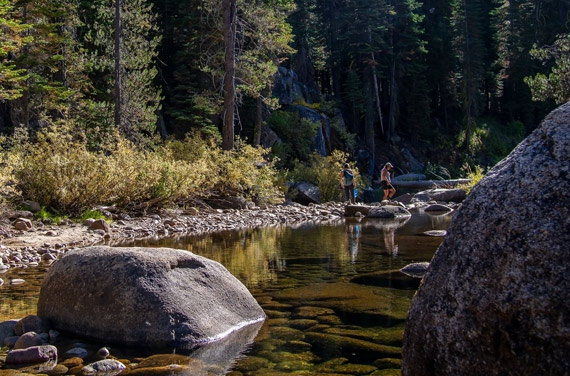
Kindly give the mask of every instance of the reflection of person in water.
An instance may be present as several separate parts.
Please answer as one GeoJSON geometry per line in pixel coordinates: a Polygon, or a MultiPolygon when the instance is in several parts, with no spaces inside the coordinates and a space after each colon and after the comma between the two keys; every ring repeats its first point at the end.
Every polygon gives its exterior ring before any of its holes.
{"type": "Polygon", "coordinates": [[[384,244],[387,251],[393,256],[397,256],[398,254],[398,245],[396,244],[395,237],[395,232],[396,228],[391,226],[383,228],[384,240],[384,244]]]}
{"type": "Polygon", "coordinates": [[[354,263],[356,259],[358,253],[360,233],[360,225],[358,222],[357,224],[348,226],[348,234],[347,238],[348,246],[348,250],[350,253],[351,258],[351,262],[354,263]]]}

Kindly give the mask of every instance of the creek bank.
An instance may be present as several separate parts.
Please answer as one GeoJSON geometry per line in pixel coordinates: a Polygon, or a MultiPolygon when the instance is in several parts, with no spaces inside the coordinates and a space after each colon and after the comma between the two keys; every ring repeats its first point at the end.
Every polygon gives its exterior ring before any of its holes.
{"type": "Polygon", "coordinates": [[[45,224],[39,220],[30,221],[33,226],[27,230],[17,230],[12,223],[22,216],[28,219],[33,218],[32,212],[20,211],[10,213],[2,219],[0,234],[0,274],[11,268],[38,266],[41,262],[52,262],[68,250],[100,244],[115,246],[129,243],[137,240],[200,235],[215,232],[280,225],[293,225],[312,222],[340,221],[344,216],[344,204],[331,202],[324,204],[303,206],[299,204],[279,205],[241,209],[189,209],[163,210],[158,213],[136,217],[117,211],[113,208],[103,208],[102,211],[113,220],[108,226],[102,225],[101,221],[88,221],[84,224],[64,220],[59,224],[45,224]]]}

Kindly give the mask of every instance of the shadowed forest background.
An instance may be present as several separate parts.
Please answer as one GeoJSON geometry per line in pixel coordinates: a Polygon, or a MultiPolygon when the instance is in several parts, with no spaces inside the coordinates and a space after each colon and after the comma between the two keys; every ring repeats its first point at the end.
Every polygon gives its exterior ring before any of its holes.
{"type": "Polygon", "coordinates": [[[382,165],[390,159],[402,173],[414,171],[447,177],[464,176],[478,169],[484,170],[506,156],[555,106],[570,99],[570,25],[568,0],[374,0],[175,0],[92,0],[0,0],[0,122],[2,162],[0,177],[4,202],[32,199],[54,210],[81,212],[93,204],[150,205],[203,197],[236,195],[267,202],[280,201],[286,180],[334,181],[338,168],[346,159],[352,161],[369,181],[376,179],[382,165]]]}

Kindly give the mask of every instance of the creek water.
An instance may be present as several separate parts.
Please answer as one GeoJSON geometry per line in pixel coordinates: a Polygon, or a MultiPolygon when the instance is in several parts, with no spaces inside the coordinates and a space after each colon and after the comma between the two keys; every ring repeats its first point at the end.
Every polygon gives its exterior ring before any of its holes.
{"type": "MultiPolygon", "coordinates": [[[[178,353],[175,360],[161,351],[166,358],[158,359],[146,350],[111,348],[111,354],[134,364],[152,358],[153,374],[172,374],[172,369],[156,367],[197,357],[204,366],[194,373],[186,369],[186,374],[239,375],[334,375],[400,375],[401,345],[407,311],[420,279],[406,276],[398,270],[409,263],[430,260],[443,238],[423,235],[428,230],[447,230],[451,215],[435,216],[424,214],[415,214],[406,221],[371,219],[341,221],[337,223],[318,223],[295,226],[271,227],[210,234],[204,236],[141,241],[126,245],[167,247],[184,249],[220,262],[234,275],[244,283],[266,312],[268,319],[262,324],[234,334],[227,340],[182,356],[178,353]]],[[[10,270],[0,276],[6,282],[16,277],[27,281],[20,285],[3,284],[0,288],[0,321],[35,314],[40,285],[48,265],[35,268],[10,270]]],[[[100,344],[88,344],[94,352],[100,344]]]]}

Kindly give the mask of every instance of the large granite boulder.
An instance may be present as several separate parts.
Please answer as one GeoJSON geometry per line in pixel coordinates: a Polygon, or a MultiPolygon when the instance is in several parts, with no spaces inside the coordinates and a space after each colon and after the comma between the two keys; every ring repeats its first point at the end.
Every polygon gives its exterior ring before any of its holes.
{"type": "Polygon", "coordinates": [[[305,182],[301,182],[295,186],[293,190],[294,194],[293,200],[298,203],[305,205],[311,204],[312,203],[316,204],[320,203],[320,191],[318,187],[312,184],[305,182]]]}
{"type": "Polygon", "coordinates": [[[448,230],[448,234],[436,253],[409,310],[403,345],[403,375],[417,376],[428,375],[563,375],[570,374],[570,219],[570,102],[551,113],[536,130],[505,159],[495,166],[473,190],[457,213],[448,230]]]}
{"type": "Polygon", "coordinates": [[[186,251],[163,248],[118,248],[98,246],[74,250],[67,253],[49,269],[41,288],[38,306],[38,315],[49,322],[54,329],[101,341],[149,347],[191,347],[218,340],[234,330],[263,320],[266,315],[244,285],[227,271],[221,264],[186,251]]]}
{"type": "Polygon", "coordinates": [[[449,189],[439,188],[423,191],[419,192],[414,195],[411,202],[425,202],[434,201],[453,202],[460,203],[466,198],[466,194],[465,190],[458,188],[449,189]]]}

